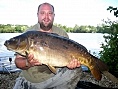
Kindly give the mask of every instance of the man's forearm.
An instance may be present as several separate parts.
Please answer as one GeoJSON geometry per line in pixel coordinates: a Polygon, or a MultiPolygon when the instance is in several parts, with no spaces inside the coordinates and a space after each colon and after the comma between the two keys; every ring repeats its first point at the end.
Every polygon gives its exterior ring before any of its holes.
{"type": "Polygon", "coordinates": [[[16,67],[22,69],[22,70],[26,70],[30,68],[31,66],[28,62],[27,64],[27,59],[25,58],[18,58],[16,57],[15,61],[16,67]]]}

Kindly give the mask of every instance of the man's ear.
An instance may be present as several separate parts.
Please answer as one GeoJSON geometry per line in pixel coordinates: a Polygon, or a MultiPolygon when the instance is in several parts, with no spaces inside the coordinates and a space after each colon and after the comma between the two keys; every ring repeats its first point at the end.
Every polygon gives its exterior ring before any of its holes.
{"type": "Polygon", "coordinates": [[[38,11],[37,13],[37,18],[38,16],[38,11]]]}

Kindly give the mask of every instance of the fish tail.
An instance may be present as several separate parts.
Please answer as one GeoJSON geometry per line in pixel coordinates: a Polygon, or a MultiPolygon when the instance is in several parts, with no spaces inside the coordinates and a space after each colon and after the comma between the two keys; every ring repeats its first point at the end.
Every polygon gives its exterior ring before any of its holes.
{"type": "Polygon", "coordinates": [[[97,80],[101,80],[102,76],[102,75],[98,68],[95,67],[91,69],[90,70],[92,74],[97,80]]]}

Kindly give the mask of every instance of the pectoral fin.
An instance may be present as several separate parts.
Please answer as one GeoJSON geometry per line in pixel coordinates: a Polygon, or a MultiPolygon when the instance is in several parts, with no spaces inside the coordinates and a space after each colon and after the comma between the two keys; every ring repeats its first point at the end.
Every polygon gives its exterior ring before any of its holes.
{"type": "Polygon", "coordinates": [[[28,53],[29,52],[25,51],[26,57],[26,65],[28,68],[28,53]]]}
{"type": "Polygon", "coordinates": [[[47,65],[50,70],[55,74],[56,74],[56,68],[50,65],[47,65]]]}
{"type": "Polygon", "coordinates": [[[26,57],[27,57],[29,53],[27,52],[29,51],[25,51],[25,53],[26,57]]]}

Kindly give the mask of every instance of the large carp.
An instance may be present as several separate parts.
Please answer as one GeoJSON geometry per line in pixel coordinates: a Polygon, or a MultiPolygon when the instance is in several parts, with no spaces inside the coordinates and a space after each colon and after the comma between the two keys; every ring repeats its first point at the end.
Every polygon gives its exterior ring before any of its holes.
{"type": "Polygon", "coordinates": [[[96,57],[90,54],[84,46],[68,38],[64,37],[58,35],[53,33],[49,33],[37,31],[29,31],[27,32],[22,34],[18,36],[12,38],[6,41],[5,41],[4,45],[8,48],[7,49],[18,53],[24,56],[27,56],[27,53],[31,53],[34,54],[34,58],[36,59],[43,64],[47,65],[54,73],[54,67],[64,67],[68,64],[69,64],[72,59],[78,59],[82,65],[84,65],[88,67],[93,75],[97,80],[100,80],[102,76],[101,72],[104,71],[108,71],[108,69],[107,65],[96,57]]]}

